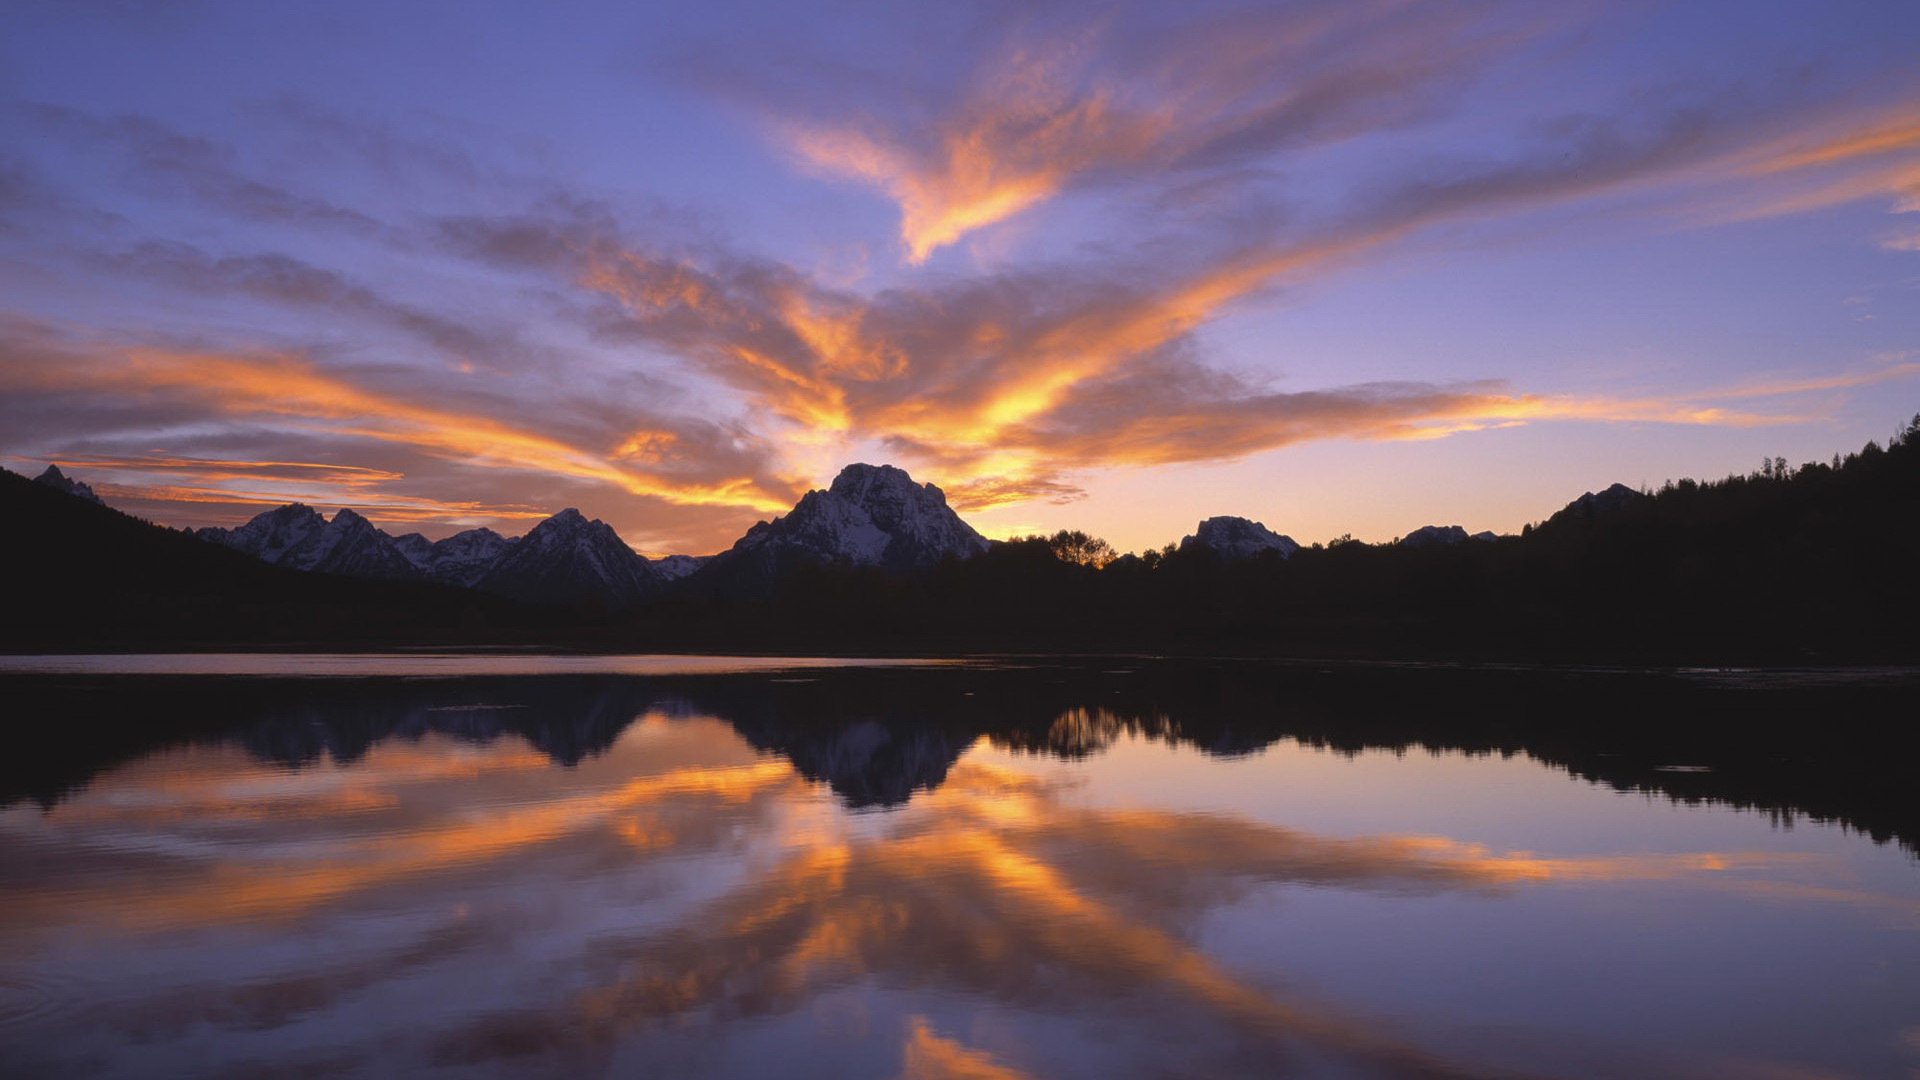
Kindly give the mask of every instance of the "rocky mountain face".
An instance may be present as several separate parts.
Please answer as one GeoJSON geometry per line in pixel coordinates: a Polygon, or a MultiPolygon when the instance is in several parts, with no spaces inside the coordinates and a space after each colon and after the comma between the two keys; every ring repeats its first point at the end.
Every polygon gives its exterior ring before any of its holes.
{"type": "Polygon", "coordinates": [[[1570,519],[1590,521],[1597,517],[1610,514],[1647,497],[1643,493],[1616,482],[1600,492],[1586,492],[1548,519],[1549,523],[1570,519]]]}
{"type": "Polygon", "coordinates": [[[74,496],[105,505],[88,484],[68,477],[55,465],[49,464],[46,470],[35,478],[37,482],[74,496]]]}
{"type": "Polygon", "coordinates": [[[475,587],[509,597],[539,603],[608,610],[628,609],[663,586],[667,580],[644,558],[636,553],[603,521],[586,519],[578,510],[569,508],[538,524],[522,538],[508,546],[475,583],[475,587]]]}
{"type": "Polygon", "coordinates": [[[516,541],[483,527],[460,532],[434,542],[417,532],[394,538],[394,545],[412,565],[430,580],[466,587],[473,587],[516,541]]]}
{"type": "MultiPolygon", "coordinates": [[[[807,492],[788,514],[755,525],[727,551],[715,556],[673,555],[652,562],[635,553],[610,526],[570,508],[542,522],[522,538],[508,538],[488,528],[474,528],[433,542],[417,532],[391,537],[348,508],[330,519],[300,503],[265,511],[239,527],[197,529],[196,536],[283,567],[386,580],[421,580],[496,593],[524,602],[619,612],[682,582],[697,592],[762,596],[797,566],[824,564],[876,568],[895,574],[922,573],[949,557],[968,558],[986,551],[990,543],[951,510],[938,486],[916,483],[905,471],[890,465],[850,464],[826,488],[807,492]]],[[[1270,551],[1288,559],[1300,546],[1292,539],[1244,517],[1218,516],[1203,521],[1179,544],[1182,551],[1207,550],[1228,561],[1251,559],[1270,551]]],[[[1550,520],[1590,520],[1647,497],[1617,483],[1574,500],[1550,520]]],[[[1492,532],[1469,534],[1459,525],[1426,525],[1398,541],[1403,548],[1497,539],[1492,532]]],[[[98,502],[90,488],[49,466],[39,483],[98,502]]]]}
{"type": "Polygon", "coordinates": [[[297,503],[267,511],[232,529],[209,527],[195,531],[200,538],[230,547],[270,563],[296,569],[386,580],[408,580],[422,576],[395,544],[394,540],[351,509],[340,509],[331,521],[309,506],[297,503]]]}
{"type": "Polygon", "coordinates": [[[272,563],[296,569],[387,580],[424,580],[479,589],[534,603],[616,610],[627,608],[669,580],[622,541],[610,526],[569,509],[537,525],[525,538],[511,539],[485,528],[471,529],[434,542],[417,533],[392,538],[350,509],[341,509],[331,521],[304,504],[292,504],[262,513],[236,529],[203,528],[196,535],[272,563]]]}
{"type": "Polygon", "coordinates": [[[1229,561],[1253,558],[1267,551],[1274,551],[1282,558],[1290,557],[1299,548],[1299,544],[1287,536],[1275,533],[1260,523],[1239,517],[1217,516],[1203,521],[1197,526],[1196,533],[1182,539],[1180,551],[1191,551],[1197,548],[1210,549],[1229,561]]]}
{"type": "Polygon", "coordinates": [[[704,567],[712,560],[713,556],[668,555],[652,561],[651,565],[665,580],[676,581],[687,577],[704,567]]]}
{"type": "Polygon", "coordinates": [[[1468,534],[1463,527],[1458,525],[1438,526],[1428,525],[1414,530],[1399,540],[1400,545],[1406,547],[1421,547],[1434,545],[1449,546],[1470,540],[1489,541],[1497,539],[1497,535],[1490,531],[1468,534]]]}
{"type": "Polygon", "coordinates": [[[949,556],[965,558],[985,552],[989,543],[950,508],[938,486],[917,483],[904,471],[889,465],[852,464],[843,469],[827,489],[808,492],[788,515],[754,525],[730,550],[716,557],[702,575],[770,580],[787,567],[802,563],[835,563],[876,567],[898,574],[927,570],[949,556]]]}

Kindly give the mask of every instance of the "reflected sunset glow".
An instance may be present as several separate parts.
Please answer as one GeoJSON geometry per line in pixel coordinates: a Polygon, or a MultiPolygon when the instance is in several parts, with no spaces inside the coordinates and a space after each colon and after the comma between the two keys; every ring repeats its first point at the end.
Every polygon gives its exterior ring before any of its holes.
{"type": "MultiPolygon", "coordinates": [[[[1532,776],[1538,765],[1443,756],[1354,760],[1286,744],[1245,760],[1183,764],[1178,722],[1073,707],[1028,737],[964,741],[938,780],[886,814],[851,812],[797,764],[884,750],[871,736],[832,736],[833,750],[792,759],[750,746],[730,721],[677,709],[644,713],[606,750],[565,769],[515,736],[377,738],[365,752],[290,768],[258,758],[293,732],[267,725],[240,742],[167,751],[120,766],[44,811],[24,805],[0,812],[0,837],[14,853],[0,935],[19,962],[0,979],[88,969],[118,953],[186,966],[162,985],[136,976],[92,1009],[103,1024],[137,1023],[162,1056],[188,1044],[198,1024],[262,1023],[297,1047],[303,1025],[424,977],[465,979],[502,949],[533,950],[528,986],[568,971],[557,995],[472,987],[466,1008],[401,1038],[419,1060],[472,1067],[669,1053],[670,1033],[775,1024],[797,1042],[836,1037],[807,1020],[853,993],[871,1019],[848,1053],[875,1054],[885,1076],[990,1077],[1053,1075],[1057,1056],[1013,1019],[1036,1009],[1069,1028],[1113,1010],[1156,1017],[1154,1042],[1123,1076],[1196,1039],[1257,1060],[1333,1061],[1372,1077],[1486,1076],[1473,1057],[1376,1012],[1385,1006],[1218,947],[1216,933],[1320,907],[1320,896],[1436,922],[1605,900],[1627,920],[1592,932],[1633,934],[1642,903],[1753,906],[1824,920],[1909,921],[1920,912],[1920,895],[1831,884],[1850,877],[1846,857],[1822,840],[1802,847],[1766,839],[1764,821],[1690,824],[1697,837],[1762,843],[1647,851],[1630,835],[1656,819],[1596,789],[1561,787],[1555,801],[1620,815],[1619,832],[1563,843],[1548,823],[1527,850],[1434,831],[1314,831],[1207,805],[1233,776],[1286,786],[1391,782],[1435,795],[1532,776]],[[262,937],[335,940],[338,957],[311,975],[263,953],[232,974],[238,943],[262,937]],[[1149,800],[1129,793],[1128,762],[1146,754],[1167,780],[1149,800]],[[1056,760],[1011,746],[1085,747],[1093,754],[1056,760]],[[299,1010],[279,1010],[298,984],[299,1010]]],[[[429,709],[458,731],[468,717],[517,717],[485,703],[429,709]]]]}

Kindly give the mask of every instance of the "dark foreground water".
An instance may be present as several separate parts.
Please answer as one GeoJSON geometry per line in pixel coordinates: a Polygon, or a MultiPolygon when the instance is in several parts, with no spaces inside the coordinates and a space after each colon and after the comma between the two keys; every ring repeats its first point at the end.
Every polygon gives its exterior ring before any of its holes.
{"type": "Polygon", "coordinates": [[[1920,864],[1915,863],[1914,678],[1910,672],[1561,672],[1115,661],[874,668],[716,661],[282,657],[262,659],[15,661],[0,683],[10,716],[0,809],[0,1072],[10,1076],[1061,1077],[1912,1077],[1920,1067],[1920,864]]]}

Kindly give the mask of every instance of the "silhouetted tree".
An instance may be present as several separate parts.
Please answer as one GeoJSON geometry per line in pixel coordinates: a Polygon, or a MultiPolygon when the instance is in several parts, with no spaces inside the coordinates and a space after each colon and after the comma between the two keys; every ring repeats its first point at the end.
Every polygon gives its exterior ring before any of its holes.
{"type": "Polygon", "coordinates": [[[1100,569],[1118,557],[1115,549],[1105,540],[1077,530],[1062,530],[1045,539],[1047,545],[1057,558],[1064,562],[1100,569]]]}

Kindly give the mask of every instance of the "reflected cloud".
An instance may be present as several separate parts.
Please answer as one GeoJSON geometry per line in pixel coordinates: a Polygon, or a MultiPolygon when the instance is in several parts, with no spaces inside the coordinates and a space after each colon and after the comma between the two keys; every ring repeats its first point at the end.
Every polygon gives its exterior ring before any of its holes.
{"type": "MultiPolygon", "coordinates": [[[[1330,835],[1233,813],[1102,802],[1072,773],[967,750],[983,730],[1005,748],[1080,758],[1142,736],[1233,757],[1271,744],[1282,728],[1251,719],[1271,712],[1230,677],[1135,688],[1161,710],[1049,705],[1047,697],[1110,699],[1139,673],[1093,670],[1097,695],[1062,668],[812,672],[803,683],[690,676],[656,680],[407,680],[382,684],[308,683],[227,743],[174,750],[125,765],[44,812],[24,805],[2,812],[0,939],[27,960],[101,950],[191,958],[215,942],[278,935],[348,943],[317,964],[308,952],[235,952],[217,978],[192,961],[161,985],[133,977],[88,1022],[96,1033],[138,1029],[144,1053],[168,1054],[193,1032],[291,1028],[424,979],[466,978],[462,1008],[411,1025],[400,1040],[437,1065],[525,1068],[529,1061],[606,1062],[695,1033],[803,1022],[827,999],[898,1002],[902,1076],[1044,1076],[1051,1060],[1011,1025],[982,1043],[956,1035],[943,1001],[1040,1017],[1048,1025],[1082,1021],[1152,1030],[1154,1047],[1210,1047],[1209,1074],[1250,1076],[1332,1065],[1380,1078],[1494,1076],[1461,1052],[1245,965],[1207,945],[1208,926],[1246,904],[1286,914],[1290,898],[1330,892],[1395,904],[1440,896],[1491,903],[1620,885],[1730,894],[1764,903],[1859,908],[1909,921],[1920,913],[1911,901],[1845,885],[1832,853],[1748,851],[1541,853],[1423,834],[1330,835]],[[469,976],[504,947],[517,957],[511,986],[469,976]]],[[[1326,673],[1305,672],[1328,700],[1348,700],[1326,673]]],[[[1282,700],[1311,703],[1315,696],[1264,684],[1282,700]]],[[[1682,775],[1687,783],[1718,783],[1718,772],[1682,775]]]]}
{"type": "Polygon", "coordinates": [[[910,1021],[909,1032],[903,1051],[903,1068],[898,1080],[1025,1080],[1027,1075],[998,1065],[991,1056],[936,1033],[924,1017],[915,1016],[910,1021]]]}
{"type": "MultiPolygon", "coordinates": [[[[1263,885],[1292,885],[1409,895],[1451,891],[1496,892],[1546,881],[1674,880],[1733,867],[1773,865],[1769,857],[1708,855],[1619,860],[1541,860],[1423,838],[1328,839],[1237,818],[1140,810],[1115,812],[1075,808],[1055,788],[1024,775],[966,765],[885,835],[841,839],[800,849],[666,934],[600,943],[594,962],[606,980],[556,1012],[528,1011],[492,1016],[443,1040],[438,1061],[465,1064],[609,1044],[637,1029],[694,1015],[750,1018],[793,1011],[810,998],[851,982],[928,986],[1067,1012],[1126,1010],[1170,1022],[1220,1024],[1283,1055],[1307,1047],[1390,1077],[1460,1077],[1484,1074],[1310,1001],[1249,982],[1189,945],[1185,931],[1203,914],[1263,885]]],[[[1000,1069],[992,1060],[926,1031],[909,1040],[910,1068],[1000,1069]]]]}

